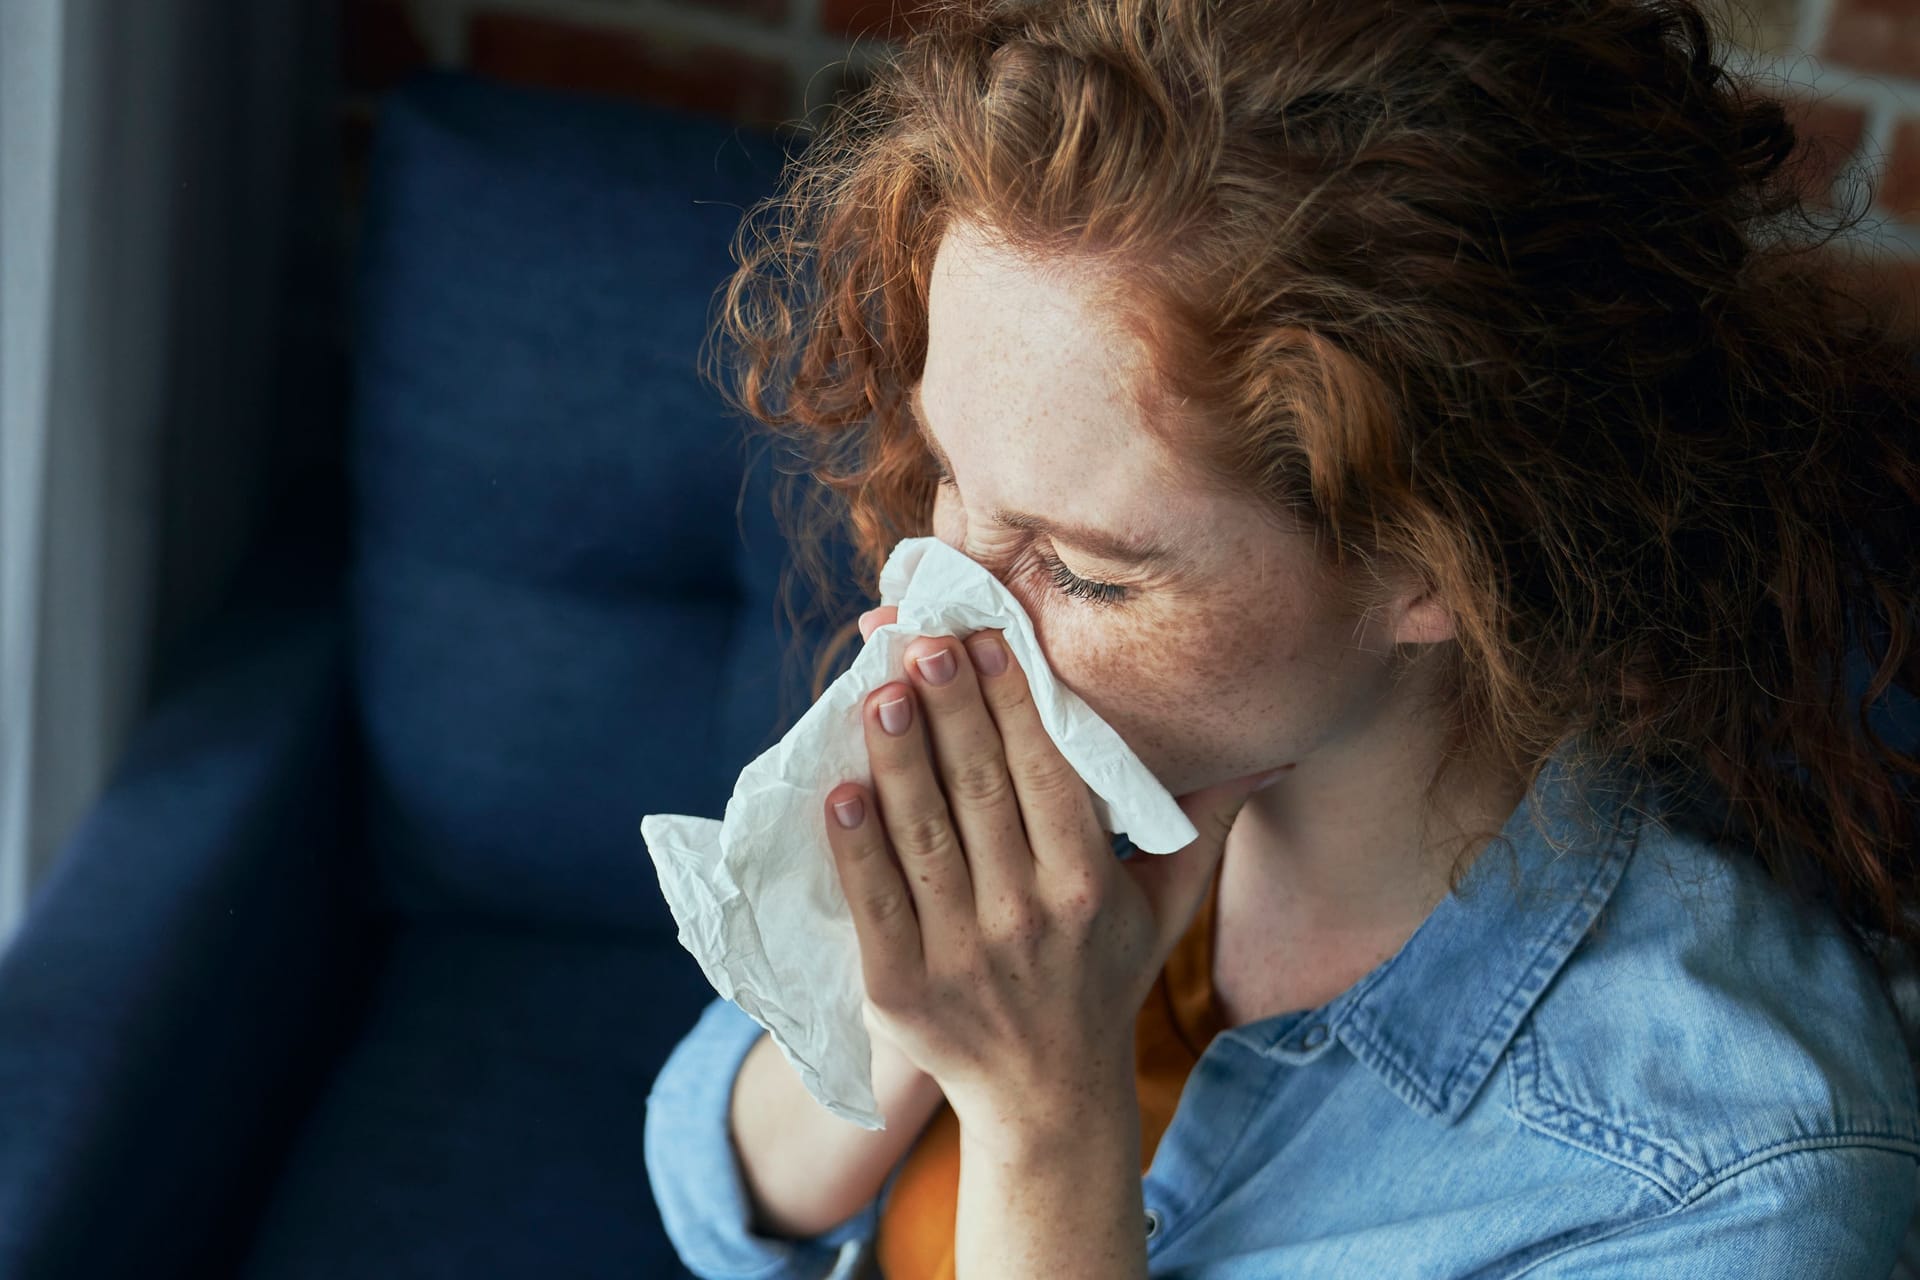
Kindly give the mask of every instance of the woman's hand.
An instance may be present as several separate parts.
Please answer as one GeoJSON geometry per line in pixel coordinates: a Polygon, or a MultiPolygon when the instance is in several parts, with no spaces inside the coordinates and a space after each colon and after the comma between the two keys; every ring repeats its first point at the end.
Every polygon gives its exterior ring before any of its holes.
{"type": "MultiPolygon", "coordinates": [[[[1168,953],[1194,917],[1244,797],[1276,774],[1232,780],[1179,799],[1200,836],[1180,853],[1119,861],[1094,815],[1091,794],[1042,726],[1023,674],[998,631],[967,637],[920,637],[905,652],[912,683],[889,682],[869,696],[863,714],[874,785],[842,784],[828,794],[824,820],[859,939],[871,1017],[912,1062],[933,1076],[963,1122],[1010,1132],[1071,1123],[1095,1096],[1106,1106],[1117,1089],[1132,1094],[1133,1021],[1168,953]]],[[[863,636],[894,617],[887,608],[861,616],[863,636]]]]}
{"type": "MultiPolygon", "coordinates": [[[[906,1055],[884,1024],[879,1021],[870,999],[863,1001],[863,1018],[872,1046],[872,1071],[876,1093],[895,1087],[904,1092],[918,1089],[922,1080],[932,1085],[932,1078],[906,1055]]],[[[897,621],[897,607],[883,606],[861,614],[858,623],[863,642],[869,638],[876,627],[897,621]]]]}

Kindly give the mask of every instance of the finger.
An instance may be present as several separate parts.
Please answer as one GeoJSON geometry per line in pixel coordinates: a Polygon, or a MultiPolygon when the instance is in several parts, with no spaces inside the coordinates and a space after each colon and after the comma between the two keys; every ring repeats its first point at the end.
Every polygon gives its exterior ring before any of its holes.
{"type": "Polygon", "coordinates": [[[879,626],[891,624],[897,621],[897,606],[882,606],[866,611],[859,616],[858,623],[864,643],[879,626]]]}
{"type": "Polygon", "coordinates": [[[1057,747],[1040,718],[1027,678],[998,630],[986,630],[968,636],[967,647],[979,676],[984,701],[1001,735],[1007,767],[1016,792],[1037,874],[1045,877],[1050,870],[1088,870],[1088,855],[1100,834],[1088,787],[1057,747]]]}
{"type": "Polygon", "coordinates": [[[870,694],[863,709],[865,735],[880,820],[913,896],[926,957],[955,956],[971,941],[974,931],[973,891],[965,854],[937,778],[912,687],[892,680],[870,694]]]}
{"type": "Polygon", "coordinates": [[[1007,766],[1000,731],[984,703],[978,679],[963,644],[955,637],[929,637],[914,641],[905,652],[906,667],[913,680],[925,718],[938,776],[971,873],[976,919],[1006,924],[1031,897],[1035,870],[1016,793],[1007,766]]]}
{"type": "Polygon", "coordinates": [[[856,784],[845,784],[829,792],[824,815],[829,843],[860,946],[863,977],[869,997],[884,1004],[915,985],[923,966],[922,943],[911,896],[866,792],[856,784]]]}

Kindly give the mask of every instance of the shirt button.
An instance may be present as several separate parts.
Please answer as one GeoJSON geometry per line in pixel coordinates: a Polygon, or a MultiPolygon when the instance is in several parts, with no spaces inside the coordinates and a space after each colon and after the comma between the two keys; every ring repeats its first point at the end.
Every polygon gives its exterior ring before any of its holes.
{"type": "Polygon", "coordinates": [[[1302,1047],[1309,1050],[1317,1048],[1328,1039],[1328,1027],[1324,1024],[1315,1024],[1306,1031],[1302,1041],[1302,1047]]]}
{"type": "Polygon", "coordinates": [[[1156,1210],[1148,1209],[1145,1213],[1145,1238],[1150,1241],[1158,1234],[1160,1227],[1160,1217],[1156,1210]]]}

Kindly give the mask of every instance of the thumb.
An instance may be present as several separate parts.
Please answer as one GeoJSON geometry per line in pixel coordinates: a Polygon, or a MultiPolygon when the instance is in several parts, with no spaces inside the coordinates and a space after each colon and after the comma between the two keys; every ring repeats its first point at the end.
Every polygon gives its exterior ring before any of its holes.
{"type": "Polygon", "coordinates": [[[1142,889],[1157,926],[1157,963],[1162,963],[1191,924],[1218,868],[1230,830],[1249,796],[1278,780],[1286,771],[1276,770],[1233,779],[1175,798],[1199,833],[1191,843],[1170,855],[1140,854],[1120,864],[1142,889]]]}

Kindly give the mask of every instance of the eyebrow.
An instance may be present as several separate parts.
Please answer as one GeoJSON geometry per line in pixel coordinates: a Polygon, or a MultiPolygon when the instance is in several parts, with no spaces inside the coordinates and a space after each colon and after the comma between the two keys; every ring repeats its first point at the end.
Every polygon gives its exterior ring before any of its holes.
{"type": "MultiPolygon", "coordinates": [[[[1035,514],[996,507],[988,513],[993,522],[1005,527],[1038,532],[1093,554],[1106,561],[1149,567],[1171,567],[1182,559],[1173,549],[1155,542],[1131,539],[1097,528],[1072,522],[1059,521],[1035,514]]],[[[916,431],[923,443],[950,476],[953,470],[944,452],[931,433],[921,396],[922,380],[916,380],[911,386],[908,401],[916,431]]]]}

